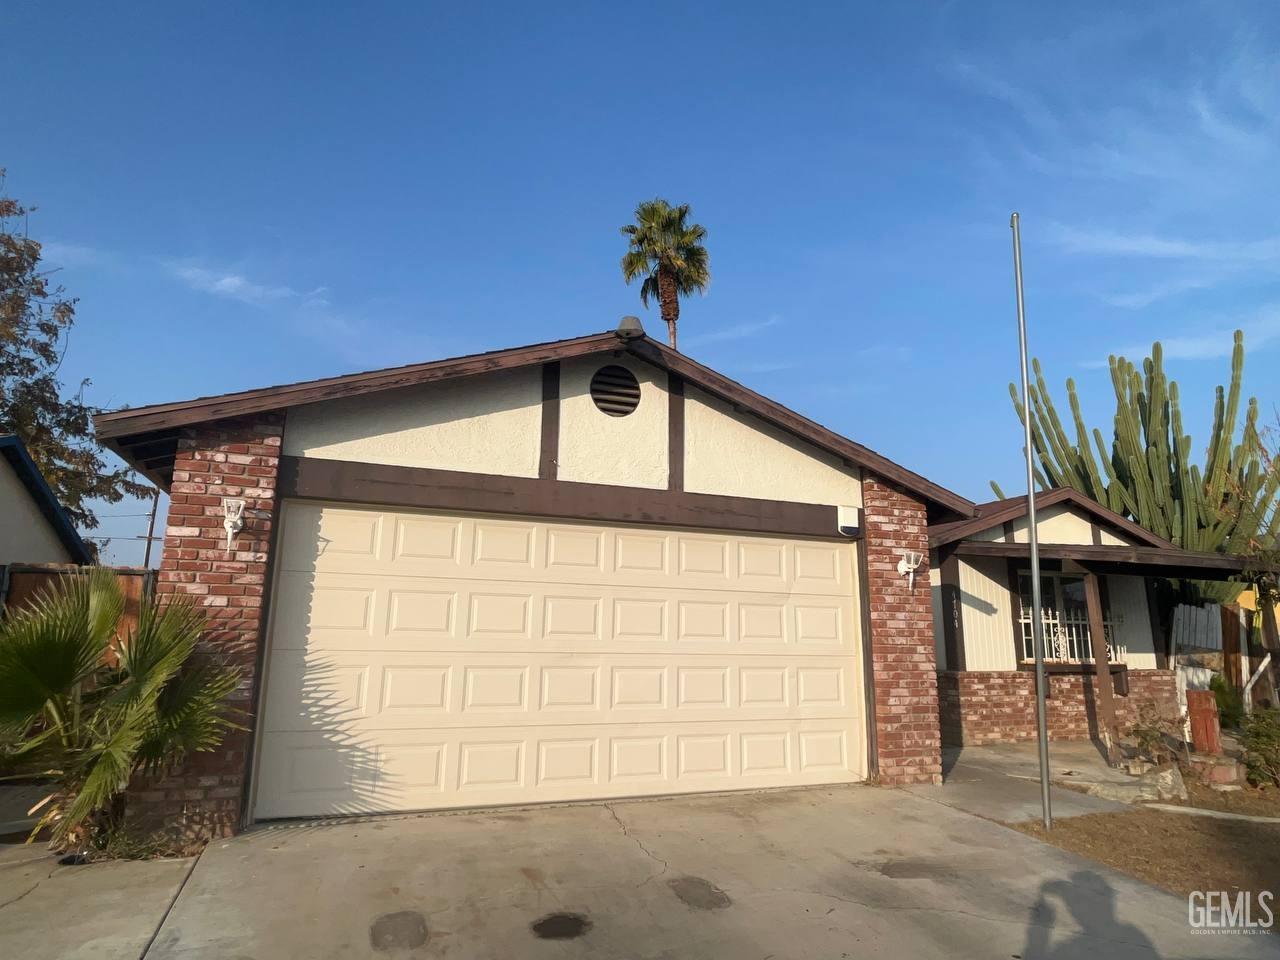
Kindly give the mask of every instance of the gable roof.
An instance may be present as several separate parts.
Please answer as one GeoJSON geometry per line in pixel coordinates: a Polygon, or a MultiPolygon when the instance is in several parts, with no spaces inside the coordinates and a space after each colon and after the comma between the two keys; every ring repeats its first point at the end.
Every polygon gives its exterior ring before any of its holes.
{"type": "MultiPolygon", "coordinates": [[[[1059,504],[1069,504],[1092,516],[1104,525],[1135,540],[1141,545],[1164,548],[1175,548],[1173,544],[1072,488],[1062,487],[1036,493],[1037,511],[1059,504]]],[[[931,547],[942,546],[1003,525],[1005,522],[1025,517],[1027,513],[1027,496],[1019,496],[976,505],[976,518],[930,526],[929,539],[931,547]]]]}
{"type": "Polygon", "coordinates": [[[0,436],[0,455],[7,463],[38,507],[40,512],[68,553],[72,561],[79,564],[88,564],[92,562],[92,557],[88,548],[77,532],[72,522],[19,438],[14,435],[0,436]]]}
{"type": "Polygon", "coordinates": [[[844,460],[849,465],[864,468],[952,514],[967,518],[976,515],[973,502],[923,477],[643,335],[626,336],[610,331],[587,336],[404,366],[104,413],[94,417],[98,438],[146,476],[167,490],[180,429],[216,419],[284,409],[299,405],[597,354],[624,351],[677,375],[734,406],[844,460]]]}

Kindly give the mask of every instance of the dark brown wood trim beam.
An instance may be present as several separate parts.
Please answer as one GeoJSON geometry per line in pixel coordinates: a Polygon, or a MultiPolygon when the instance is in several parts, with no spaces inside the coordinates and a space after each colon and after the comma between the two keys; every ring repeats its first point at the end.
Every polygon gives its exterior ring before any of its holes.
{"type": "Polygon", "coordinates": [[[553,480],[557,478],[559,445],[560,419],[560,361],[551,361],[542,366],[541,434],[539,468],[539,478],[545,480],[553,480]]]}
{"type": "MultiPolygon", "coordinates": [[[[1050,674],[1065,675],[1080,675],[1095,676],[1097,672],[1095,664],[1091,662],[1045,662],[1045,672],[1050,674]]],[[[1113,676],[1128,672],[1130,668],[1126,663],[1109,663],[1109,671],[1113,676]]],[[[1018,664],[1017,669],[1023,672],[1033,672],[1035,668],[1034,662],[1023,661],[1018,664]]]]}
{"type": "Polygon", "coordinates": [[[685,457],[685,400],[684,381],[677,373],[668,372],[668,458],[669,468],[668,489],[672,491],[684,491],[685,457]]]}
{"type": "Polygon", "coordinates": [[[1008,558],[1006,571],[1010,602],[1011,624],[1014,648],[1015,663],[1022,663],[1025,658],[1024,654],[1021,622],[1020,563],[1015,558],[1008,558]]]}
{"type": "MultiPolygon", "coordinates": [[[[874,638],[873,634],[869,566],[866,541],[864,537],[855,547],[857,566],[857,589],[861,630],[863,692],[865,712],[867,716],[866,732],[868,756],[868,777],[873,780],[879,775],[876,691],[873,664],[874,638]]],[[[859,508],[857,512],[858,530],[866,530],[865,509],[859,508]]],[[[860,479],[865,479],[865,474],[860,472],[860,479]]]]}
{"type": "MultiPolygon", "coordinates": [[[[1072,504],[1106,526],[1149,547],[1170,548],[1174,545],[1072,488],[1062,487],[1037,493],[1036,498],[1037,510],[1042,510],[1060,503],[1072,504]]],[[[993,528],[999,524],[1024,517],[1027,513],[1027,499],[1025,495],[986,505],[981,515],[973,519],[939,525],[929,533],[931,546],[966,538],[976,533],[993,528]]]]}
{"type": "MultiPolygon", "coordinates": [[[[1120,567],[1131,565],[1177,569],[1185,573],[1194,571],[1199,578],[1223,579],[1213,574],[1229,575],[1256,569],[1247,557],[1185,551],[1176,547],[1164,548],[1117,545],[1040,544],[1040,553],[1043,558],[1075,561],[1094,565],[1107,565],[1122,573],[1127,572],[1120,567]]],[[[1015,544],[966,540],[958,543],[954,551],[963,556],[986,557],[1025,557],[1029,555],[1029,546],[1025,543],[1015,544]]],[[[1113,572],[1099,567],[1099,572],[1113,572]]]]}
{"type": "Polygon", "coordinates": [[[837,532],[837,508],[830,506],[629,487],[471,473],[423,468],[285,456],[280,459],[279,496],[399,507],[538,516],[608,523],[629,523],[725,530],[848,541],[837,532]]]}
{"type": "Polygon", "coordinates": [[[250,721],[252,729],[249,735],[249,749],[246,753],[244,779],[242,784],[240,826],[245,829],[253,823],[253,796],[264,728],[262,721],[263,691],[270,637],[274,579],[280,546],[283,509],[281,498],[277,495],[272,503],[269,543],[264,574],[265,587],[261,605],[254,667],[250,687],[250,721]]]}
{"type": "Polygon", "coordinates": [[[1095,573],[1085,572],[1084,583],[1090,628],[1091,650],[1095,668],[1097,725],[1110,764],[1115,765],[1118,760],[1118,733],[1105,632],[1104,609],[1098,577],[1095,573]]]}
{"type": "Polygon", "coordinates": [[[94,419],[98,438],[104,439],[265,411],[282,409],[301,404],[498,371],[603,352],[623,346],[612,331],[579,338],[306,382],[278,386],[175,403],[162,404],[97,414],[94,419]]]}
{"type": "Polygon", "coordinates": [[[963,595],[960,583],[960,559],[953,554],[943,560],[940,568],[943,633],[947,670],[966,670],[966,657],[963,621],[963,595]]]}

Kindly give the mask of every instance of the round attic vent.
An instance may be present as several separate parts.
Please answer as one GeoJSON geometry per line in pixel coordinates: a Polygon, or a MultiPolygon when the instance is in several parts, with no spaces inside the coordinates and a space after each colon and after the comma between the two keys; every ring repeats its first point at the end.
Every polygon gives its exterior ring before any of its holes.
{"type": "Polygon", "coordinates": [[[622,417],[632,413],[640,402],[640,388],[637,378],[629,369],[618,365],[609,365],[597,370],[590,383],[590,394],[597,408],[609,416],[622,417]]]}

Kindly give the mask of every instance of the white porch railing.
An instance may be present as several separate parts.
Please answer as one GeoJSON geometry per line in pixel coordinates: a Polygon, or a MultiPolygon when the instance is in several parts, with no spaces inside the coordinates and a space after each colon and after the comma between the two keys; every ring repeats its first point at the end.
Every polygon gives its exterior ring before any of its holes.
{"type": "MultiPolygon", "coordinates": [[[[1043,617],[1046,662],[1065,663],[1093,663],[1091,631],[1087,622],[1073,619],[1062,620],[1047,614],[1043,617]]],[[[1117,647],[1114,640],[1115,628],[1119,621],[1106,620],[1103,625],[1107,646],[1108,661],[1112,663],[1126,663],[1127,651],[1122,643],[1117,647]]],[[[1022,629],[1022,659],[1027,662],[1035,660],[1030,617],[1021,617],[1020,622],[1022,629]]]]}

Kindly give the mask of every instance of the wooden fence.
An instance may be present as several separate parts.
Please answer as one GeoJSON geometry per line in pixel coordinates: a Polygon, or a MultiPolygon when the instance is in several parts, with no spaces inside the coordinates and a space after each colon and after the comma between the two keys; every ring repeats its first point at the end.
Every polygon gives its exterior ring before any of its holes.
{"type": "MultiPolygon", "coordinates": [[[[56,586],[62,577],[83,575],[90,568],[66,564],[11,564],[0,566],[0,612],[22,608],[43,592],[56,586]]],[[[137,624],[141,604],[153,591],[156,571],[147,568],[111,568],[118,578],[126,601],[120,627],[126,633],[137,624]]]]}

